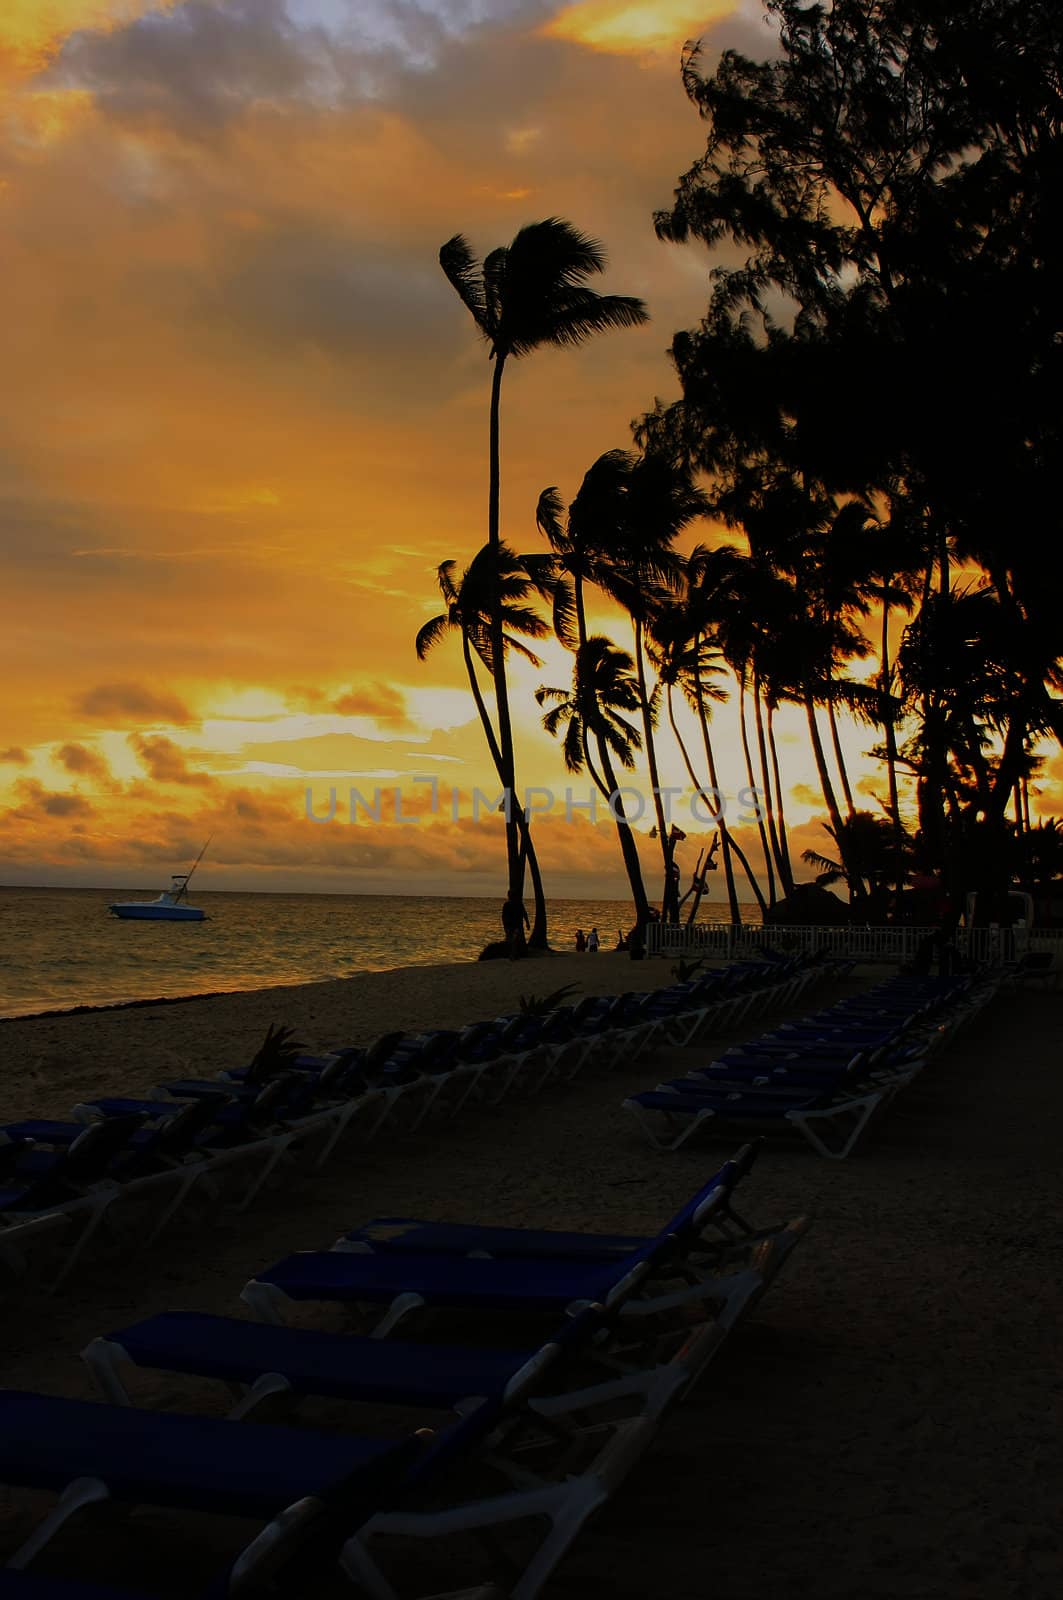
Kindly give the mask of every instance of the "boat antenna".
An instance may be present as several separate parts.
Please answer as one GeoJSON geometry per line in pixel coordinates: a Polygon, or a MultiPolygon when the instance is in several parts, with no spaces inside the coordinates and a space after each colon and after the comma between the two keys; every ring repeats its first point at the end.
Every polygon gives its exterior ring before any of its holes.
{"type": "Polygon", "coordinates": [[[187,893],[187,885],[203,857],[213,837],[209,836],[188,873],[184,875],[183,882],[175,898],[175,902],[187,893]]]}

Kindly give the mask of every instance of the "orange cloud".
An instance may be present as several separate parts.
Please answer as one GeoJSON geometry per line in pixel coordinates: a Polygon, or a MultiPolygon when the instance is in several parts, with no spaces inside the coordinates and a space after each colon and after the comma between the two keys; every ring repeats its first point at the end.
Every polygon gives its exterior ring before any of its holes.
{"type": "Polygon", "coordinates": [[[107,719],[120,723],[132,720],[166,723],[179,726],[192,722],[192,715],[182,701],[166,692],[153,690],[134,682],[101,685],[81,695],[76,702],[76,710],[93,719],[107,719]]]}
{"type": "Polygon", "coordinates": [[[209,774],[191,770],[181,750],[169,739],[163,736],[146,736],[132,734],[127,737],[129,743],[151,778],[157,782],[184,785],[210,785],[213,781],[209,774]]]}
{"type": "Polygon", "coordinates": [[[55,753],[55,758],[67,771],[76,776],[85,776],[109,783],[112,777],[108,764],[97,752],[80,743],[65,743],[55,753]]]}
{"type": "Polygon", "coordinates": [[[738,8],[738,0],[707,0],[699,7],[690,0],[578,0],[548,22],[543,29],[545,35],[575,42],[601,52],[637,55],[664,53],[674,57],[687,38],[698,35],[711,25],[733,14],[738,8]]]}
{"type": "Polygon", "coordinates": [[[11,746],[0,751],[0,764],[27,765],[30,760],[29,753],[21,746],[11,746]]]}
{"type": "Polygon", "coordinates": [[[38,71],[54,57],[67,37],[80,30],[110,30],[148,11],[168,8],[174,0],[5,0],[0,17],[0,73],[6,76],[24,76],[38,71]]]}
{"type": "Polygon", "coordinates": [[[22,779],[15,785],[20,801],[16,814],[31,818],[35,812],[53,818],[87,817],[94,814],[94,807],[80,795],[46,790],[42,784],[32,779],[22,779]]]}
{"type": "Polygon", "coordinates": [[[370,717],[383,726],[398,729],[408,727],[410,723],[405,695],[395,688],[378,683],[372,683],[360,688],[353,687],[333,702],[333,709],[342,715],[370,717]]]}

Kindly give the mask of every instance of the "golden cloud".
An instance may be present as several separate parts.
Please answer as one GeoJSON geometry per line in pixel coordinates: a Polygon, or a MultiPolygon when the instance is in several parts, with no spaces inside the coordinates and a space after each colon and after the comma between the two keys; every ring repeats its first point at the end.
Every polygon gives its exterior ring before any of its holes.
{"type": "Polygon", "coordinates": [[[738,0],[708,0],[700,7],[687,0],[578,0],[548,22],[541,31],[548,36],[579,43],[597,51],[640,56],[665,53],[676,57],[684,41],[736,12],[738,0]]]}
{"type": "Polygon", "coordinates": [[[68,36],[82,30],[107,31],[125,24],[150,11],[168,9],[174,0],[5,0],[0,16],[0,77],[27,76],[40,70],[54,57],[68,36]]]}
{"type": "Polygon", "coordinates": [[[210,775],[190,769],[183,753],[173,741],[163,736],[146,736],[131,734],[128,742],[151,778],[157,782],[201,786],[211,785],[214,781],[210,775]]]}
{"type": "Polygon", "coordinates": [[[160,722],[180,726],[192,722],[192,714],[180,699],[164,691],[156,690],[135,682],[123,682],[100,685],[82,694],[75,703],[76,710],[90,718],[122,723],[130,720],[160,722]]]}

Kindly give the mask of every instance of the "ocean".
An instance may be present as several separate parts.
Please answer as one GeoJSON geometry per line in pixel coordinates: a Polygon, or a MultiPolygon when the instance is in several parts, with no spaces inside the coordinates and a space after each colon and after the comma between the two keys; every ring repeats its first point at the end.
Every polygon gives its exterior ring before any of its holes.
{"type": "MultiPolygon", "coordinates": [[[[202,892],[191,897],[207,914],[203,922],[120,921],[107,911],[111,900],[152,899],[158,891],[0,887],[0,1016],[328,979],[365,971],[475,959],[483,945],[500,937],[500,898],[202,892]]],[[[631,926],[628,901],[552,900],[550,941],[557,950],[572,950],[576,928],[598,926],[604,951],[614,948],[618,928],[631,926]]],[[[725,907],[702,903],[701,921],[726,921],[725,907]]],[[[745,920],[760,921],[755,908],[742,908],[745,920]]]]}

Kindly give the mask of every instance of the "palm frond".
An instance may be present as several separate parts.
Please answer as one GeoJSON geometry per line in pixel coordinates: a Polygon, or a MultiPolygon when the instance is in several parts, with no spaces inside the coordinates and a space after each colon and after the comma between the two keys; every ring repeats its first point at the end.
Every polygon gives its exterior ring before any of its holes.
{"type": "Polygon", "coordinates": [[[583,771],[585,764],[585,756],[582,726],[578,718],[574,716],[569,721],[562,748],[564,763],[568,773],[577,773],[583,771]]]}
{"type": "Polygon", "coordinates": [[[485,301],[485,324],[490,331],[492,342],[492,354],[498,355],[505,314],[507,275],[509,252],[505,247],[499,247],[489,253],[483,263],[483,289],[485,301]]]}
{"type": "Polygon", "coordinates": [[[441,563],[437,570],[437,581],[440,593],[450,606],[458,601],[458,589],[455,579],[457,564],[455,560],[451,559],[441,563]]]}
{"type": "Polygon", "coordinates": [[[563,541],[564,534],[562,518],[564,508],[562,498],[556,485],[544,488],[539,497],[536,509],[536,524],[549,543],[555,547],[563,541]]]}
{"type": "Polygon", "coordinates": [[[556,637],[569,650],[576,650],[578,646],[578,633],[576,625],[576,608],[574,586],[568,578],[559,578],[555,584],[552,600],[553,626],[556,637]]]}
{"type": "Polygon", "coordinates": [[[512,652],[518,654],[535,667],[541,667],[543,663],[541,658],[519,640],[507,633],[504,637],[504,645],[507,653],[512,652]]]}
{"type": "Polygon", "coordinates": [[[534,693],[535,700],[540,706],[552,702],[568,702],[570,698],[570,690],[558,687],[540,686],[534,693]]]}
{"type": "Polygon", "coordinates": [[[600,296],[589,290],[572,290],[568,292],[567,303],[548,308],[533,336],[515,338],[510,347],[512,355],[518,356],[528,353],[538,345],[546,343],[561,347],[575,347],[596,333],[642,325],[649,321],[649,314],[643,301],[635,297],[621,296],[600,296]]]}
{"type": "Polygon", "coordinates": [[[445,275],[472,316],[475,323],[485,337],[491,337],[481,268],[466,239],[460,234],[456,234],[441,247],[439,254],[440,265],[445,275]]]}
{"type": "Polygon", "coordinates": [[[447,634],[452,624],[448,615],[440,615],[433,618],[418,630],[415,640],[416,655],[419,660],[424,660],[428,654],[447,634]]]}

